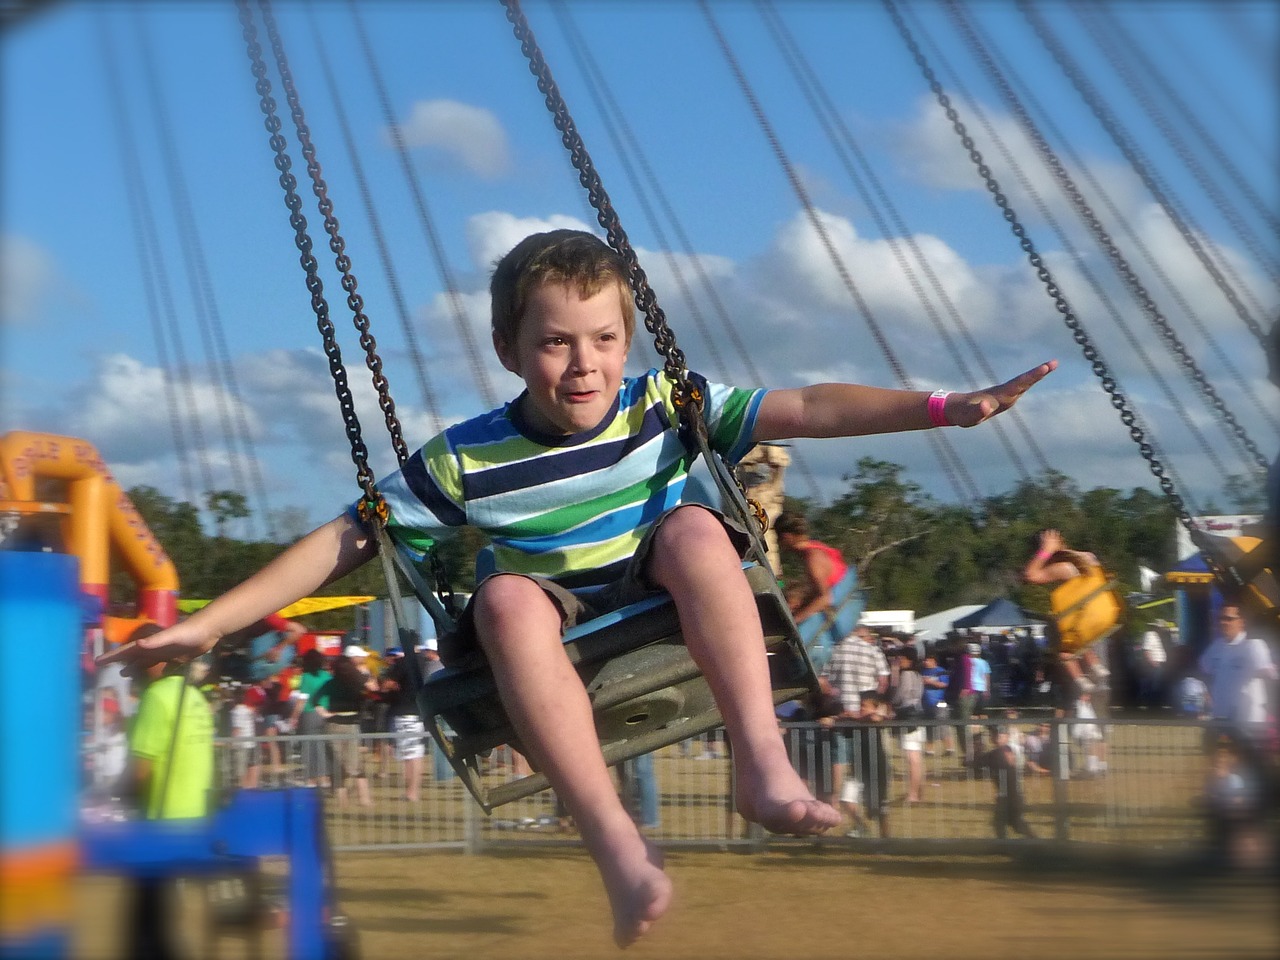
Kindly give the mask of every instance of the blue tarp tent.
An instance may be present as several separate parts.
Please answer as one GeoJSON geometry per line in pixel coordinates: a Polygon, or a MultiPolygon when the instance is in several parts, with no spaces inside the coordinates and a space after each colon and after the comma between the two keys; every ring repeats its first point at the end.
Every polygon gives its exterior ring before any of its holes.
{"type": "Polygon", "coordinates": [[[1016,604],[1006,598],[998,598],[978,610],[955,621],[953,625],[955,629],[968,629],[1022,627],[1030,626],[1035,622],[1016,604]]]}

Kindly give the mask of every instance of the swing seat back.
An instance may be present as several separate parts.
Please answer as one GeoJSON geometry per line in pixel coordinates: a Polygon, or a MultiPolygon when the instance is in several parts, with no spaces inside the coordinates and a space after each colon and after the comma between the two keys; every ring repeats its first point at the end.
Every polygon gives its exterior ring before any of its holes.
{"type": "Polygon", "coordinates": [[[1050,595],[1051,614],[1056,625],[1059,637],[1060,649],[1069,653],[1078,653],[1110,636],[1120,628],[1124,614],[1124,604],[1115,589],[1116,581],[1100,567],[1094,567],[1056,587],[1050,595]]]}
{"type": "Polygon", "coordinates": [[[811,615],[798,623],[799,633],[815,669],[820,672],[829,660],[836,645],[853,631],[865,608],[865,596],[859,588],[856,570],[851,567],[832,588],[832,603],[827,609],[811,615]]]}
{"type": "MultiPolygon", "coordinates": [[[[673,601],[661,593],[575,627],[564,636],[565,651],[586,687],[603,756],[610,766],[717,728],[723,722],[709,687],[684,645],[673,601]]],[[[424,721],[456,772],[485,812],[548,787],[546,776],[537,772],[513,781],[491,784],[482,767],[482,755],[504,744],[524,752],[499,698],[493,676],[486,663],[464,668],[447,668],[432,675],[424,684],[418,701],[424,721]]],[[[771,572],[753,563],[743,568],[755,596],[764,631],[775,704],[802,697],[817,690],[816,674],[771,572]]]]}
{"type": "Polygon", "coordinates": [[[1270,560],[1258,560],[1263,542],[1260,538],[1247,535],[1228,537],[1203,533],[1196,541],[1202,552],[1212,555],[1248,606],[1252,615],[1257,618],[1275,620],[1280,619],[1280,582],[1270,560]]]}

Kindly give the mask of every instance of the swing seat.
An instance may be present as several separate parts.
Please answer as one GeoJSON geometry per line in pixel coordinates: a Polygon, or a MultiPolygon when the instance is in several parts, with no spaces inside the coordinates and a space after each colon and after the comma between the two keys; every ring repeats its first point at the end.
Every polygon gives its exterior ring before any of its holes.
{"type": "Polygon", "coordinates": [[[865,608],[865,596],[859,588],[856,571],[851,567],[832,588],[832,604],[827,609],[811,615],[798,623],[799,634],[816,671],[820,672],[829,660],[836,645],[853,631],[865,608]]]}
{"type": "Polygon", "coordinates": [[[1212,555],[1227,576],[1240,591],[1254,616],[1272,620],[1280,618],[1280,581],[1268,560],[1258,560],[1264,555],[1258,549],[1263,545],[1260,538],[1247,535],[1228,537],[1205,533],[1195,538],[1195,543],[1203,553],[1212,555]]]}
{"type": "Polygon", "coordinates": [[[1094,567],[1056,587],[1050,595],[1051,615],[1057,627],[1061,651],[1077,654],[1110,636],[1120,628],[1125,613],[1123,602],[1115,590],[1116,581],[1100,567],[1094,567]]]}
{"type": "MultiPolygon", "coordinates": [[[[605,763],[612,765],[718,728],[723,721],[707,683],[683,643],[675,607],[670,597],[661,593],[575,627],[564,636],[565,651],[586,686],[605,763]]],[[[425,724],[457,774],[484,812],[547,788],[548,780],[540,771],[490,788],[481,769],[482,755],[504,744],[524,752],[497,694],[496,683],[486,663],[472,667],[444,669],[433,674],[423,685],[418,701],[425,724]]],[[[816,674],[771,572],[751,562],[743,567],[753,591],[764,631],[775,705],[817,691],[816,674]]]]}

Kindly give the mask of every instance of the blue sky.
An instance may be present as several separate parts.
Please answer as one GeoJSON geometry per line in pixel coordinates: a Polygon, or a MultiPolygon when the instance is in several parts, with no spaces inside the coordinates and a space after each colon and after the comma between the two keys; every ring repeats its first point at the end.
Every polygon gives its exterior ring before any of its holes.
{"type": "MultiPolygon", "coordinates": [[[[239,425],[249,434],[266,495],[244,488],[254,507],[289,512],[289,529],[326,520],[356,493],[355,482],[232,3],[62,3],[32,17],[0,38],[0,282],[0,427],[82,436],[98,447],[125,487],[146,482],[185,499],[185,485],[235,488],[250,474],[239,425]],[[218,322],[238,391],[212,372],[206,332],[218,322]],[[142,259],[134,211],[150,208],[160,255],[142,259]],[[194,236],[203,255],[205,285],[182,254],[194,236]],[[189,197],[190,227],[176,215],[175,189],[189,197]],[[177,421],[185,438],[185,480],[172,433],[177,421]],[[113,97],[106,62],[119,63],[121,97],[113,97]],[[130,201],[130,154],[143,184],[130,201]]],[[[748,107],[697,3],[527,3],[526,13],[691,365],[718,380],[783,387],[823,380],[898,383],[748,107]],[[563,32],[563,9],[583,38],[680,222],[651,227],[563,32]],[[740,357],[676,237],[683,234],[750,356],[740,357]],[[715,342],[703,339],[672,263],[688,281],[715,342]]],[[[921,249],[984,357],[952,356],[787,68],[758,5],[739,0],[709,4],[866,306],[915,386],[969,388],[963,369],[1011,375],[1052,356],[1064,365],[1021,409],[1046,461],[1088,486],[1155,486],[1151,475],[1000,217],[880,3],[785,2],[774,7],[822,82],[901,220],[887,218],[898,249],[921,249]]],[[[519,391],[488,350],[485,286],[490,262],[524,234],[551,225],[590,224],[588,208],[499,3],[398,1],[358,7],[389,99],[498,401],[519,391]]],[[[1104,4],[1103,34],[1135,43],[1122,60],[1145,85],[1157,71],[1165,88],[1146,87],[1222,199],[1225,214],[1118,75],[1070,6],[1035,6],[1090,78],[1216,263],[1223,262],[1263,329],[1276,315],[1277,209],[1277,10],[1273,4],[1181,1],[1104,4]]],[[[312,135],[410,442],[484,406],[345,2],[275,6],[312,135]],[[427,409],[321,65],[312,24],[339,75],[340,99],[439,406],[427,409]]],[[[1223,475],[1250,470],[1108,267],[939,4],[912,4],[906,15],[968,130],[1195,506],[1220,497],[1223,475]],[[1171,404],[1084,275],[1090,269],[1179,401],[1171,404]],[[1059,228],[1049,224],[971,108],[972,96],[1059,228]]],[[[1276,405],[1257,342],[1011,1],[965,7],[1054,123],[1048,138],[1222,399],[1267,457],[1274,454],[1276,405]],[[1173,283],[1176,295],[1154,277],[1131,233],[1173,283]]],[[[808,477],[794,473],[792,491],[834,496],[861,455],[907,464],[911,479],[944,501],[957,498],[924,435],[798,444],[808,477]]],[[[324,277],[378,474],[394,463],[327,254],[324,277]]],[[[982,495],[1011,489],[1021,470],[990,427],[949,436],[982,495]]],[[[1033,472],[1038,459],[1010,424],[1009,441],[1033,472]]],[[[632,351],[634,372],[655,362],[646,345],[632,351]]],[[[312,236],[323,238],[319,216],[307,205],[312,236]]]]}

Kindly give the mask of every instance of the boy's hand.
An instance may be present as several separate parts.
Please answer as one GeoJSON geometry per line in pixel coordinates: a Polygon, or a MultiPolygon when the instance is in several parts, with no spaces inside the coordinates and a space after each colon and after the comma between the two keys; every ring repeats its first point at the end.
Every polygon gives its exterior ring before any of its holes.
{"type": "Polygon", "coordinates": [[[156,663],[173,661],[184,662],[191,660],[211,650],[217,643],[219,636],[201,628],[190,621],[184,621],[151,636],[127,642],[95,660],[98,666],[120,663],[126,676],[134,676],[156,663]]]}
{"type": "Polygon", "coordinates": [[[946,400],[945,417],[950,424],[963,427],[975,426],[1008,409],[1028,390],[1059,366],[1057,360],[1050,360],[1004,383],[981,391],[952,393],[946,400]]]}

